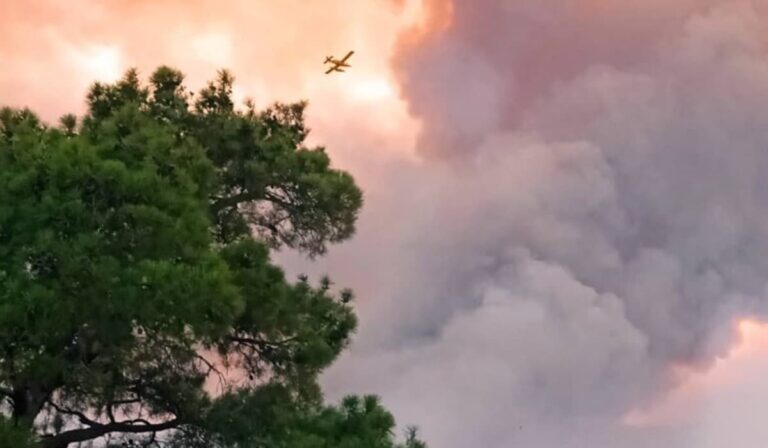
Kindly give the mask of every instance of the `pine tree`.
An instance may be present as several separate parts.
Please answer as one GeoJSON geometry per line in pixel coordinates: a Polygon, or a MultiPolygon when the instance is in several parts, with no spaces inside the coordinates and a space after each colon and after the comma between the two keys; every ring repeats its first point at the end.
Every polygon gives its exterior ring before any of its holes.
{"type": "MultiPolygon", "coordinates": [[[[351,238],[363,196],[350,174],[332,168],[324,148],[306,148],[305,103],[277,104],[258,112],[251,102],[241,111],[232,101],[232,76],[225,71],[195,96],[184,87],[182,73],[163,66],[154,72],[145,86],[133,69],[115,84],[94,84],[87,97],[88,111],[81,121],[71,114],[63,117],[58,128],[45,125],[31,111],[5,108],[0,111],[0,398],[0,445],[63,448],[79,442],[102,440],[111,446],[226,447],[395,447],[393,418],[373,397],[349,398],[336,407],[324,404],[317,377],[347,345],[356,325],[349,291],[333,292],[329,280],[313,286],[305,278],[293,283],[269,259],[270,250],[286,245],[313,257],[325,253],[329,244],[351,238]]],[[[414,437],[406,446],[419,447],[414,437]]]]}

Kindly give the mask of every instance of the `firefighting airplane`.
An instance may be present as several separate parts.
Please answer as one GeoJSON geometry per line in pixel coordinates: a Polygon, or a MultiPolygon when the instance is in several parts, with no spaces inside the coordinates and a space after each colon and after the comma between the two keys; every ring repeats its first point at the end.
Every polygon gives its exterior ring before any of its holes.
{"type": "Polygon", "coordinates": [[[354,51],[349,51],[341,60],[335,59],[331,56],[327,56],[324,63],[327,64],[329,63],[334,65],[328,69],[324,74],[329,74],[333,71],[342,72],[346,71],[340,67],[349,67],[351,66],[345,62],[353,55],[354,51]]]}

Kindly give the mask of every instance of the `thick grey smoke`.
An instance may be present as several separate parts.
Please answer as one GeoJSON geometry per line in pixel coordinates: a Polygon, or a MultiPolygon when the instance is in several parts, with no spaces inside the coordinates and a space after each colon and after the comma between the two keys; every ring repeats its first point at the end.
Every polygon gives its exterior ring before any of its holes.
{"type": "Polygon", "coordinates": [[[380,392],[401,421],[419,423],[435,448],[572,447],[696,447],[686,432],[627,427],[621,422],[626,412],[651,400],[672,385],[669,368],[677,363],[705,367],[731,344],[733,319],[766,313],[768,296],[768,0],[658,0],[638,2],[619,0],[455,0],[451,25],[441,32],[405,42],[394,62],[411,112],[422,121],[422,163],[396,163],[378,170],[356,241],[334,252],[325,265],[361,293],[362,332],[353,350],[325,380],[334,393],[369,391],[380,392]]]}

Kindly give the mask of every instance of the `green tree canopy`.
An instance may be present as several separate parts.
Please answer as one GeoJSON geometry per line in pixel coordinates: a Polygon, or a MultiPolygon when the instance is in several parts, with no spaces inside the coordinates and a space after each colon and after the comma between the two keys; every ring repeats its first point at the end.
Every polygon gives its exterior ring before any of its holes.
{"type": "MultiPolygon", "coordinates": [[[[117,84],[94,84],[87,97],[88,112],[81,121],[72,115],[63,116],[58,127],[46,126],[30,110],[0,110],[0,426],[0,439],[53,448],[97,440],[116,446],[157,446],[234,448],[263,447],[395,447],[393,418],[371,397],[346,399],[338,406],[324,406],[317,377],[347,345],[356,325],[349,291],[332,292],[329,279],[312,286],[305,278],[291,283],[269,259],[269,249],[285,246],[316,256],[324,253],[328,245],[351,237],[363,197],[350,174],[332,168],[324,149],[305,147],[304,103],[278,104],[258,112],[250,102],[243,110],[234,108],[231,76],[225,71],[196,95],[185,89],[181,72],[161,66],[144,86],[133,69],[117,84]]],[[[421,447],[421,442],[410,436],[404,446],[421,447]]]]}

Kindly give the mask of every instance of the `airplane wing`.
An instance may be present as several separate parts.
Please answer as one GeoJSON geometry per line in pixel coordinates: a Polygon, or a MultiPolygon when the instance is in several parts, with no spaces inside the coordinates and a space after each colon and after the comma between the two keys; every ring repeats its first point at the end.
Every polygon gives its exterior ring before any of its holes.
{"type": "Polygon", "coordinates": [[[330,74],[333,70],[334,72],[334,67],[332,67],[328,69],[325,73],[326,74],[330,74]]]}
{"type": "Polygon", "coordinates": [[[351,51],[339,62],[343,64],[345,62],[349,59],[354,52],[355,51],[351,51]]]}

